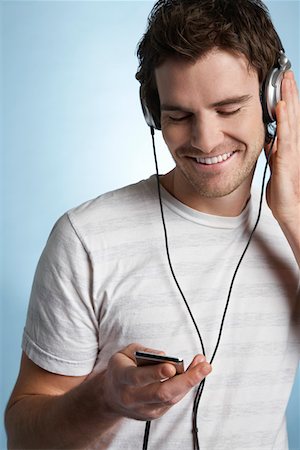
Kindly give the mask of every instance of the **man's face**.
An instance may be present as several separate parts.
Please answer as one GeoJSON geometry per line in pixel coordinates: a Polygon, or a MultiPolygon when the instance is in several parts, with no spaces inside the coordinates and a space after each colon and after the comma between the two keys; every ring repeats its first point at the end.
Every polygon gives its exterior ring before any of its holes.
{"type": "Polygon", "coordinates": [[[164,139],[175,161],[174,180],[177,192],[182,192],[181,200],[193,196],[216,198],[225,196],[246,186],[249,191],[255,165],[264,143],[265,131],[262,119],[262,112],[259,94],[259,83],[257,73],[250,69],[245,58],[216,49],[194,63],[173,59],[168,60],[156,69],[156,79],[161,105],[161,123],[164,139]]]}

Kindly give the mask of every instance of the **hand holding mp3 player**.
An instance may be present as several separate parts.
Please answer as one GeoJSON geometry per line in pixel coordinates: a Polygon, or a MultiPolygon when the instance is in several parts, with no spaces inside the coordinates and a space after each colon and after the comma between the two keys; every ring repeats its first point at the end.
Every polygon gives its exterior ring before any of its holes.
{"type": "Polygon", "coordinates": [[[147,352],[140,351],[136,351],[135,353],[135,357],[136,361],[138,367],[157,364],[166,363],[173,364],[176,369],[176,374],[180,374],[184,372],[184,364],[183,359],[176,357],[171,356],[163,355],[147,352]]]}
{"type": "Polygon", "coordinates": [[[97,386],[101,391],[101,408],[105,405],[109,405],[110,410],[118,416],[141,420],[153,420],[162,416],[174,405],[179,402],[211,372],[212,368],[206,361],[204,356],[200,354],[195,355],[188,367],[184,370],[182,359],[163,355],[162,353],[144,347],[140,344],[132,343],[113,354],[109,360],[106,370],[100,373],[101,381],[99,388],[99,380],[96,376],[97,386]],[[137,365],[144,365],[144,367],[137,367],[137,365]],[[173,376],[177,372],[179,376],[173,376]]]}

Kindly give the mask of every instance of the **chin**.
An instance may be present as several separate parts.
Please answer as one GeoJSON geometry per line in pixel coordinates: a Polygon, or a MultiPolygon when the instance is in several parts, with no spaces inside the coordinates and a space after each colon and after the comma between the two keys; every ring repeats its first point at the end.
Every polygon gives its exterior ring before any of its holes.
{"type": "Polygon", "coordinates": [[[232,181],[225,185],[219,185],[213,184],[210,186],[206,183],[195,182],[190,181],[193,187],[194,192],[204,198],[216,199],[219,198],[224,198],[233,194],[240,195],[238,194],[243,193],[246,191],[250,191],[251,182],[253,175],[252,170],[251,173],[238,178],[232,181]]]}

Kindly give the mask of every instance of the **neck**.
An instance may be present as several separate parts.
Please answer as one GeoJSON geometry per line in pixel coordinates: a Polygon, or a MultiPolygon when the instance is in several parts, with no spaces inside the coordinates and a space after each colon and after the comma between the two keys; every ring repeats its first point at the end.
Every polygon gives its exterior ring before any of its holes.
{"type": "Polygon", "coordinates": [[[176,183],[175,184],[174,170],[163,176],[160,179],[162,186],[174,197],[186,205],[200,212],[218,216],[231,217],[235,217],[241,214],[247,204],[250,197],[250,191],[253,175],[244,181],[244,183],[231,193],[222,197],[205,197],[196,192],[186,191],[182,189],[178,189],[176,183]]]}

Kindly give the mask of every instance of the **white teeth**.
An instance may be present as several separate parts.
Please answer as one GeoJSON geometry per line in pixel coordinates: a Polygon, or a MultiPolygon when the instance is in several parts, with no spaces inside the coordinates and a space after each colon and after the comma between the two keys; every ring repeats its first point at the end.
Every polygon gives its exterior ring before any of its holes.
{"type": "Polygon", "coordinates": [[[195,158],[198,164],[199,163],[210,165],[219,163],[226,160],[231,156],[232,156],[233,152],[229,152],[231,153],[224,153],[223,155],[219,155],[211,158],[201,158],[197,157],[195,158]]]}

